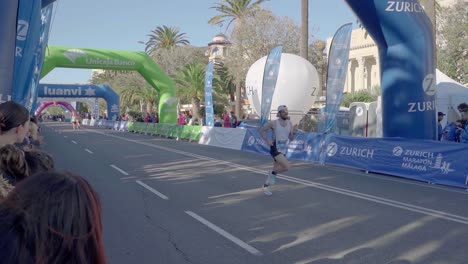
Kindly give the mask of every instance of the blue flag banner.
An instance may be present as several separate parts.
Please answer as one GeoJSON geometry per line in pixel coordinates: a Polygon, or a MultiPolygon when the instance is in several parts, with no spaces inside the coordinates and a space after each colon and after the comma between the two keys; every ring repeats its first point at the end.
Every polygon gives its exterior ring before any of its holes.
{"type": "Polygon", "coordinates": [[[38,87],[40,78],[40,74],[42,70],[42,66],[44,61],[45,51],[48,41],[51,22],[52,17],[53,5],[48,5],[41,10],[41,34],[36,51],[34,56],[35,62],[33,76],[31,83],[30,94],[30,100],[31,110],[37,107],[38,87]]]}
{"type": "Polygon", "coordinates": [[[371,0],[346,0],[366,29],[378,45],[381,70],[382,104],[382,114],[383,136],[434,140],[437,136],[437,122],[435,104],[436,83],[435,79],[434,42],[432,24],[418,0],[393,1],[371,0]]]}
{"type": "Polygon", "coordinates": [[[9,0],[7,1],[0,1],[0,38],[1,42],[0,49],[0,103],[2,102],[11,100],[12,95],[13,83],[14,61],[15,48],[16,26],[18,6],[18,0],[9,0]]]}
{"type": "Polygon", "coordinates": [[[214,65],[213,61],[210,61],[207,66],[205,74],[205,122],[204,126],[214,126],[214,112],[212,94],[213,72],[214,65]]]}
{"type": "Polygon", "coordinates": [[[264,71],[262,87],[261,117],[261,123],[260,121],[261,126],[265,125],[269,118],[272,100],[273,95],[275,90],[277,80],[279,72],[282,50],[282,46],[277,46],[271,50],[266,60],[264,71]]]}
{"type": "Polygon", "coordinates": [[[17,27],[16,45],[14,71],[14,87],[11,99],[31,109],[30,92],[31,83],[36,66],[35,57],[41,35],[41,8],[42,2],[38,0],[19,0],[17,27]]]}
{"type": "Polygon", "coordinates": [[[321,126],[321,131],[326,133],[331,132],[335,124],[337,114],[341,104],[344,86],[348,69],[349,53],[352,29],[352,24],[348,23],[339,28],[332,39],[329,55],[327,78],[326,106],[324,111],[325,119],[321,126]]]}

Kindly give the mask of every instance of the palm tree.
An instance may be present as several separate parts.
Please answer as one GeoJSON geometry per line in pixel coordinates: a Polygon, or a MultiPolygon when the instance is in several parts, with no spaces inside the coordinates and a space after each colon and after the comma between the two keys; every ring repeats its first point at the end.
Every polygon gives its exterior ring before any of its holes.
{"type": "Polygon", "coordinates": [[[269,0],[255,0],[257,1],[249,0],[221,0],[221,2],[215,4],[212,8],[219,12],[220,14],[213,17],[208,21],[209,24],[214,25],[222,25],[224,22],[229,21],[226,27],[226,32],[230,26],[233,22],[237,23],[244,15],[257,11],[262,3],[269,0]]]}
{"type": "MultiPolygon", "coordinates": [[[[234,29],[240,25],[240,21],[243,16],[253,13],[262,7],[259,6],[264,2],[269,0],[221,0],[221,2],[215,4],[212,8],[219,12],[220,14],[213,17],[208,21],[209,24],[222,26],[223,22],[229,21],[226,27],[226,32],[230,26],[234,21],[234,29]]],[[[237,116],[240,116],[241,106],[241,83],[236,83],[236,106],[235,111],[237,116]]]]}
{"type": "Polygon", "coordinates": [[[149,34],[149,41],[145,42],[140,41],[138,42],[145,45],[145,50],[148,54],[152,54],[154,50],[159,48],[168,49],[175,46],[182,45],[186,45],[190,44],[186,37],[186,33],[180,33],[178,27],[170,27],[163,25],[164,26],[159,26],[155,29],[151,31],[151,34],[149,34]]]}
{"type": "Polygon", "coordinates": [[[157,104],[157,91],[152,87],[148,85],[143,86],[128,86],[120,92],[120,97],[122,108],[125,106],[131,106],[137,104],[144,103],[146,106],[146,113],[152,113],[153,106],[157,104]]]}
{"type": "Polygon", "coordinates": [[[205,76],[205,65],[198,63],[191,63],[186,65],[181,69],[176,77],[177,91],[179,97],[183,100],[191,101],[192,107],[192,113],[194,118],[199,118],[200,101],[204,98],[205,76]]]}

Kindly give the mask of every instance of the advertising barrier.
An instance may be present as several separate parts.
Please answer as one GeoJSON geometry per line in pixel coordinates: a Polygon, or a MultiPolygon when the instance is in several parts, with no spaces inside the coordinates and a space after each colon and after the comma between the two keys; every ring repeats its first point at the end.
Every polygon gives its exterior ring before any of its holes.
{"type": "MultiPolygon", "coordinates": [[[[286,155],[288,159],[309,161],[373,172],[415,180],[461,188],[468,188],[468,164],[465,159],[468,152],[468,144],[422,140],[412,140],[400,138],[362,138],[330,134],[298,132],[294,140],[290,142],[286,155]]],[[[85,120],[82,125],[94,125],[121,130],[125,130],[142,133],[192,140],[198,140],[199,144],[253,152],[269,156],[269,147],[258,132],[258,128],[239,129],[195,126],[180,126],[172,124],[154,124],[150,123],[98,120],[85,120]]]]}

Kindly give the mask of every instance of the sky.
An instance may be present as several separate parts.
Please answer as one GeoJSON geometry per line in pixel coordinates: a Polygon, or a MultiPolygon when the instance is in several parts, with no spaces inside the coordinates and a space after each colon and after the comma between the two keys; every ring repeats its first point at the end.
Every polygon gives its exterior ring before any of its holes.
{"type": "MultiPolygon", "coordinates": [[[[178,27],[180,31],[186,34],[192,46],[207,46],[214,36],[225,30],[217,26],[208,25],[207,21],[218,13],[210,7],[221,0],[169,0],[165,1],[157,0],[56,0],[49,39],[49,45],[61,45],[79,48],[96,48],[137,51],[144,51],[144,45],[137,42],[148,40],[147,35],[158,26],[164,25],[178,27]]],[[[356,18],[344,0],[309,0],[309,31],[316,38],[324,40],[332,36],[341,25],[351,22],[356,26],[356,18]]],[[[87,83],[91,77],[91,70],[80,69],[56,68],[41,80],[41,83],[51,83],[68,84],[87,83]]],[[[263,8],[270,9],[276,16],[289,16],[300,26],[301,0],[270,0],[263,4],[263,8]]]]}

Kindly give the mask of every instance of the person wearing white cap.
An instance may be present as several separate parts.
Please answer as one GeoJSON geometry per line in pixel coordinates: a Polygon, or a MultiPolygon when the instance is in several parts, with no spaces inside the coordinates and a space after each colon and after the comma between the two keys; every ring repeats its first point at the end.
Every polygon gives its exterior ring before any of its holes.
{"type": "Polygon", "coordinates": [[[281,105],[277,107],[278,112],[277,115],[278,119],[269,122],[259,130],[259,133],[262,137],[268,144],[270,147],[270,153],[274,160],[273,166],[273,170],[269,172],[266,180],[262,188],[265,195],[273,195],[269,187],[269,186],[275,184],[275,179],[277,174],[287,171],[290,167],[290,163],[286,158],[286,154],[288,146],[290,140],[293,140],[294,136],[294,132],[293,127],[288,115],[288,109],[286,105],[281,105]],[[273,133],[272,139],[268,139],[265,132],[271,129],[273,133]]]}

